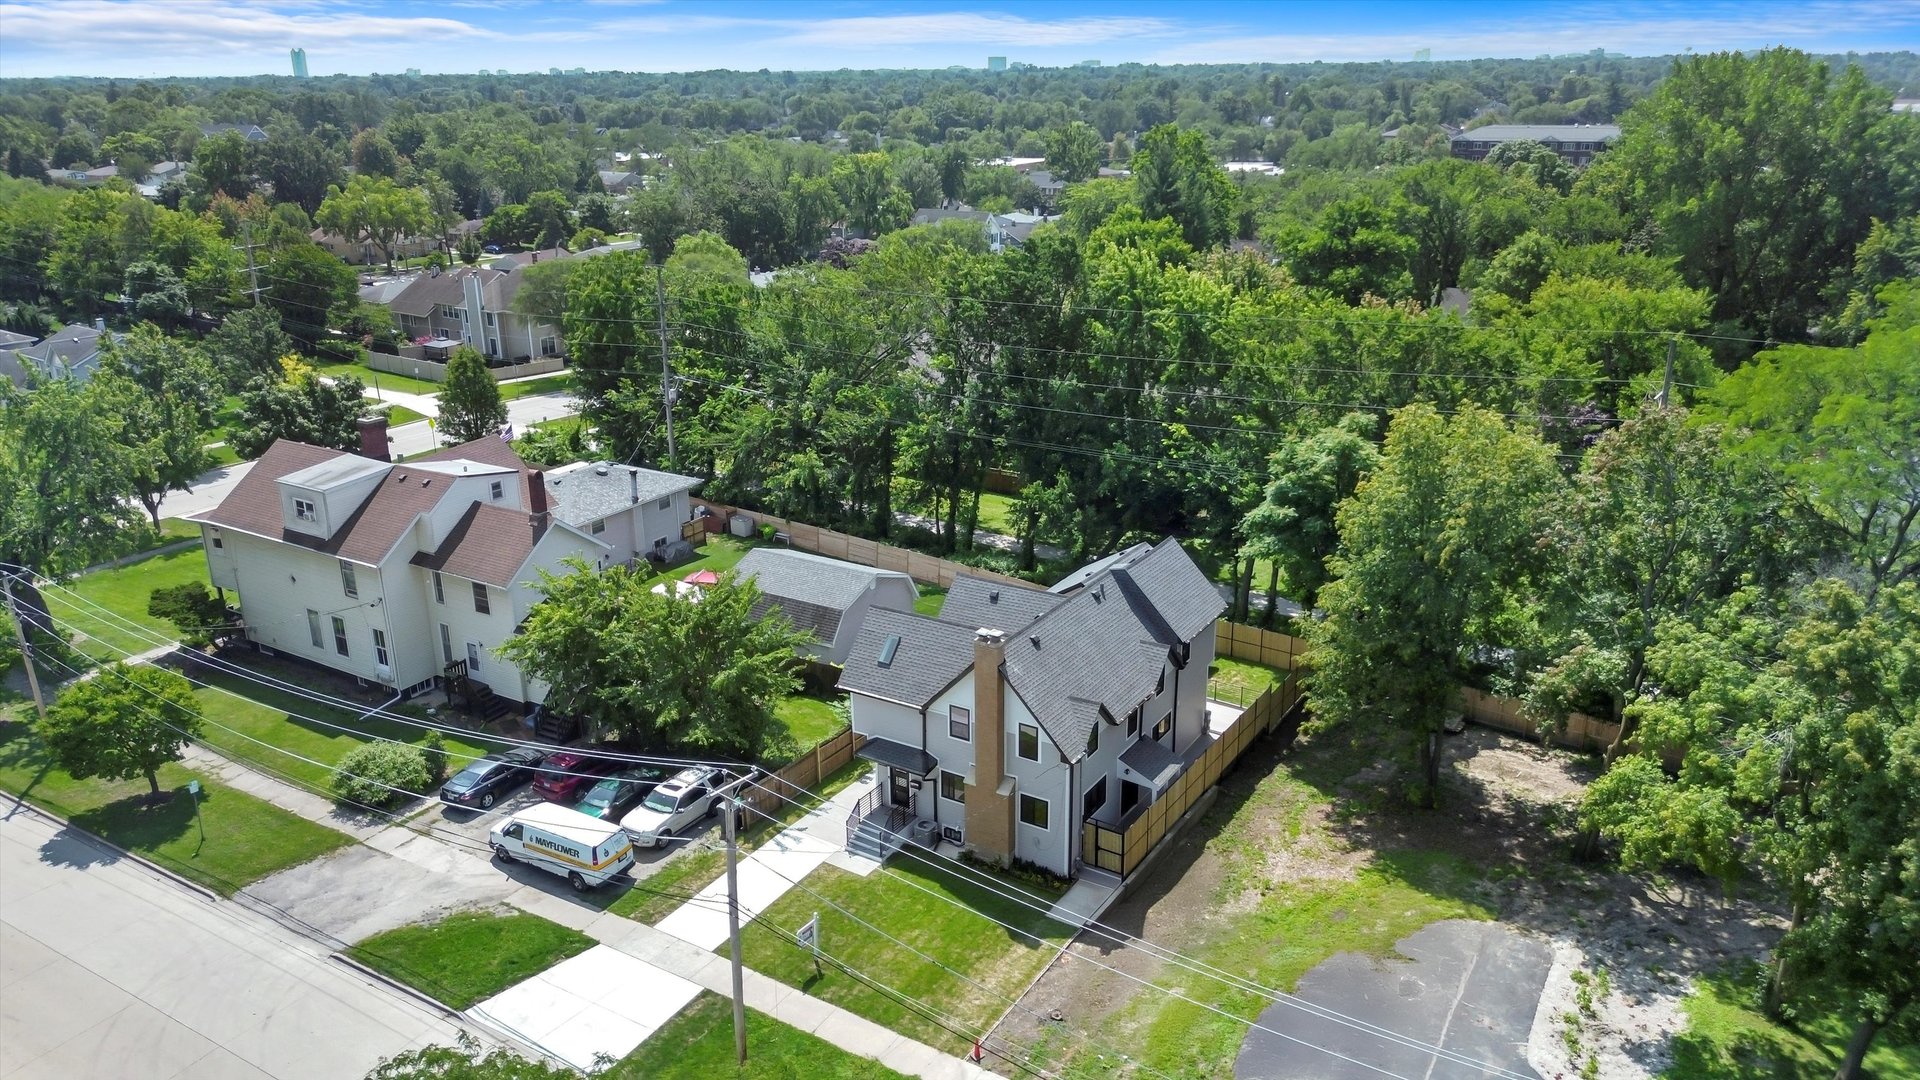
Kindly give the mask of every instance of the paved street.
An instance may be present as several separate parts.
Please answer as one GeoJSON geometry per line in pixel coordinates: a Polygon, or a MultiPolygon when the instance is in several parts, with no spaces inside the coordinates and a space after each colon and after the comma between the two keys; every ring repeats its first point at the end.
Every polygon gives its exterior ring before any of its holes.
{"type": "Polygon", "coordinates": [[[14,810],[9,803],[0,814],[0,1080],[113,1076],[337,1080],[362,1076],[383,1057],[427,1043],[451,1043],[457,1030],[441,1016],[327,959],[319,949],[276,924],[232,904],[211,902],[27,810],[14,810]]]}
{"type": "Polygon", "coordinates": [[[218,467],[198,477],[187,491],[175,491],[168,494],[161,505],[161,517],[166,518],[177,518],[211,509],[219,504],[252,468],[252,462],[241,462],[233,465],[218,467]]]}

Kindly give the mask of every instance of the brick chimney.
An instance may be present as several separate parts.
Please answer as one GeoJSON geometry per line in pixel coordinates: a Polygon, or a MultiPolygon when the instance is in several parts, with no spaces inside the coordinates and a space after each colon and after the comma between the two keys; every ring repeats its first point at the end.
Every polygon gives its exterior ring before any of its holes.
{"type": "Polygon", "coordinates": [[[980,855],[1006,863],[1014,856],[1014,833],[1013,780],[1005,773],[1004,665],[1006,636],[1002,630],[988,628],[978,629],[974,646],[974,783],[967,792],[966,817],[966,840],[980,855]]]}
{"type": "Polygon", "coordinates": [[[356,422],[360,443],[358,453],[362,456],[384,462],[391,461],[388,431],[388,420],[384,414],[360,417],[356,422]]]}
{"type": "Polygon", "coordinates": [[[550,523],[550,512],[543,471],[534,470],[526,474],[529,494],[529,514],[528,523],[536,544],[550,523]]]}

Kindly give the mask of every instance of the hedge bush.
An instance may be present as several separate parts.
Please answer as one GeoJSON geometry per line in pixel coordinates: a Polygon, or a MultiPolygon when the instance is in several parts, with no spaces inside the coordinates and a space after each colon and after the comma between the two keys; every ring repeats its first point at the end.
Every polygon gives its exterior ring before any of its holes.
{"type": "Polygon", "coordinates": [[[350,751],[340,760],[329,786],[337,801],[375,807],[390,806],[404,799],[406,792],[423,792],[432,786],[433,778],[426,752],[418,747],[393,742],[379,742],[360,746],[350,751]]]}

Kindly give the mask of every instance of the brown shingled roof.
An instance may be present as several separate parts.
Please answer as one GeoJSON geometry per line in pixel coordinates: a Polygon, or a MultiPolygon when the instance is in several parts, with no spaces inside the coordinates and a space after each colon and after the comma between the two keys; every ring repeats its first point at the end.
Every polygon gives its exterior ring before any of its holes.
{"type": "Polygon", "coordinates": [[[513,576],[526,561],[546,529],[544,525],[537,531],[530,526],[528,512],[475,502],[454,526],[436,552],[419,552],[411,561],[415,565],[505,589],[510,586],[513,576]]]}

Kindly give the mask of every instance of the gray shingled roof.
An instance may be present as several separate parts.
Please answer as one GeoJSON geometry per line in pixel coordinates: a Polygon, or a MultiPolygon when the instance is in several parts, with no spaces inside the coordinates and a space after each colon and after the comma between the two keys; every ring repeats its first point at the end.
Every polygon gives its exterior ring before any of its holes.
{"type": "Polygon", "coordinates": [[[1156,793],[1162,790],[1178,776],[1183,766],[1182,759],[1150,738],[1140,738],[1121,754],[1120,761],[1128,769],[1139,775],[1156,793]]]}
{"type": "Polygon", "coordinates": [[[584,464],[546,472],[546,485],[554,511],[561,521],[574,526],[584,526],[640,504],[650,503],[679,492],[691,490],[703,482],[700,478],[602,462],[584,464]],[[637,482],[638,496],[634,494],[637,482]]]}
{"type": "Polygon", "coordinates": [[[1453,137],[1453,141],[1503,142],[1526,140],[1545,142],[1588,142],[1617,140],[1622,135],[1619,126],[1602,124],[1580,125],[1493,124],[1465,131],[1453,137]]]}
{"type": "Polygon", "coordinates": [[[1052,594],[1066,594],[1085,585],[1094,577],[1116,565],[1127,563],[1145,556],[1152,550],[1152,545],[1141,542],[1090,563],[1065,576],[1047,590],[1052,594]]]}
{"type": "Polygon", "coordinates": [[[766,548],[757,548],[748,552],[734,569],[741,578],[753,578],[762,595],[752,610],[756,618],[777,607],[797,628],[811,632],[819,642],[830,643],[837,634],[842,615],[882,577],[907,577],[901,573],[871,568],[805,552],[766,548]]]}
{"type": "Polygon", "coordinates": [[[1040,620],[1008,635],[1006,678],[1058,746],[1072,759],[1079,757],[1103,705],[1112,716],[1123,716],[1155,692],[1171,647],[1203,633],[1227,606],[1209,581],[1175,540],[1168,539],[1145,554],[1096,575],[1040,620]]]}
{"type": "Polygon", "coordinates": [[[974,658],[974,630],[912,613],[876,608],[869,610],[843,668],[838,689],[903,703],[914,708],[923,708],[970,669],[974,658]],[[882,667],[878,660],[889,638],[899,637],[890,665],[882,667]]]}
{"type": "Polygon", "coordinates": [[[939,619],[968,629],[997,628],[1011,633],[1025,626],[1060,604],[1065,599],[1042,590],[963,575],[955,577],[941,608],[939,619]]]}

